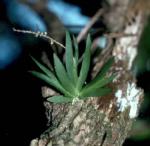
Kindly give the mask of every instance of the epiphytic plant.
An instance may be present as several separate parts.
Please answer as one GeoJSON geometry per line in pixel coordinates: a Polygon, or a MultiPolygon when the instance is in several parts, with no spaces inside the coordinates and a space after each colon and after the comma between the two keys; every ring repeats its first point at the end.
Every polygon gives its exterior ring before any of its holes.
{"type": "Polygon", "coordinates": [[[35,59],[32,57],[33,60],[36,64],[42,71],[42,73],[40,72],[35,71],[31,71],[32,74],[48,83],[50,86],[55,88],[59,93],[60,91],[60,95],[54,96],[48,98],[48,101],[55,103],[63,103],[72,102],[79,99],[86,99],[89,97],[99,97],[107,94],[111,92],[111,89],[107,87],[108,83],[112,82],[115,76],[114,75],[108,76],[106,75],[113,62],[113,58],[109,59],[92,81],[88,83],[86,83],[87,76],[89,72],[91,55],[90,51],[91,49],[91,39],[89,34],[86,41],[86,47],[83,56],[80,71],[78,66],[79,64],[79,52],[77,42],[74,36],[72,42],[70,35],[67,31],[66,34],[66,41],[65,60],[65,64],[63,64],[59,58],[55,53],[53,54],[54,64],[54,71],[52,71],[40,63],[35,59]],[[73,41],[73,45],[72,47],[72,43],[73,41]]]}

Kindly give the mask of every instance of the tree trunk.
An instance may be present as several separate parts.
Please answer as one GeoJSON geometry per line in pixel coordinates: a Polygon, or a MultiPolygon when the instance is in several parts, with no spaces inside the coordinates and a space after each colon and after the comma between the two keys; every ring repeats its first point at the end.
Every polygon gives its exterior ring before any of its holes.
{"type": "MultiPolygon", "coordinates": [[[[119,5],[114,4],[111,0],[106,0],[110,3],[110,7],[106,8],[105,14],[103,16],[104,21],[110,32],[113,32],[112,35],[108,36],[110,40],[112,37],[114,41],[107,50],[104,50],[106,55],[100,58],[95,65],[93,72],[96,73],[104,62],[110,57],[113,56],[115,57],[115,61],[111,69],[110,73],[116,73],[116,77],[111,85],[110,85],[113,90],[113,92],[107,96],[98,98],[92,97],[85,101],[79,101],[74,104],[52,104],[48,102],[44,103],[48,114],[48,118],[50,122],[50,127],[47,131],[43,133],[39,139],[38,138],[31,141],[31,146],[121,146],[126,138],[130,135],[131,128],[133,123],[138,115],[139,108],[143,99],[143,91],[139,88],[136,87],[136,81],[134,77],[131,72],[132,63],[137,53],[137,47],[143,27],[143,13],[139,11],[138,15],[136,15],[135,20],[129,25],[127,25],[125,19],[121,18],[122,16],[126,16],[125,14],[127,11],[129,3],[129,0],[118,0],[119,5]],[[115,32],[122,32],[120,33],[113,33],[115,32]],[[122,11],[120,15],[120,10],[122,11]],[[128,36],[125,34],[130,34],[128,36]]],[[[46,90],[43,90],[43,95],[48,93],[50,89],[46,88],[46,90]]]]}

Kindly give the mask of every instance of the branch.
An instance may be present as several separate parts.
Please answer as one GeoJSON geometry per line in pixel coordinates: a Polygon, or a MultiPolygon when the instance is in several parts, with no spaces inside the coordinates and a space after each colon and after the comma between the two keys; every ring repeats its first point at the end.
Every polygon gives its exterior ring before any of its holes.
{"type": "Polygon", "coordinates": [[[52,46],[54,43],[61,47],[65,49],[65,46],[60,43],[51,37],[47,36],[47,32],[39,32],[41,31],[36,32],[28,30],[21,30],[13,28],[13,31],[21,33],[23,33],[35,35],[35,37],[39,37],[45,39],[49,41],[52,46]]]}
{"type": "Polygon", "coordinates": [[[79,43],[85,36],[88,32],[89,30],[99,18],[103,13],[103,10],[101,9],[99,9],[89,22],[82,30],[79,34],[77,38],[77,42],[79,43]]]}

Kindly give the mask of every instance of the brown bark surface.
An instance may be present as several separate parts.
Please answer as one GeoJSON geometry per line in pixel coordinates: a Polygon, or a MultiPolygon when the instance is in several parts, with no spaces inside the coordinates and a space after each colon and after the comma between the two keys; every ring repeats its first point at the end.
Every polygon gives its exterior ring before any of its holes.
{"type": "MultiPolygon", "coordinates": [[[[43,133],[39,139],[35,139],[31,141],[31,146],[121,146],[126,138],[130,135],[131,128],[133,123],[138,115],[139,108],[141,103],[143,99],[143,91],[136,87],[136,81],[134,77],[131,72],[132,63],[137,53],[137,48],[140,37],[144,24],[143,17],[143,13],[139,11],[139,13],[134,17],[134,21],[128,25],[125,20],[127,17],[121,18],[126,15],[129,4],[129,0],[108,0],[110,3],[110,7],[107,8],[107,10],[103,16],[105,22],[108,27],[110,32],[113,32],[111,37],[115,39],[114,43],[104,52],[108,55],[98,58],[94,68],[93,73],[94,75],[99,70],[101,66],[109,57],[114,56],[115,60],[110,72],[116,73],[117,75],[114,81],[110,85],[113,90],[113,92],[107,96],[98,98],[92,97],[85,101],[79,101],[74,104],[53,104],[46,102],[44,104],[46,108],[47,112],[47,117],[50,122],[50,127],[47,131],[43,133]],[[139,91],[134,97],[130,96],[130,98],[136,98],[138,99],[136,115],[137,116],[131,117],[130,113],[131,111],[131,106],[129,106],[123,111],[119,111],[119,107],[116,95],[117,91],[121,90],[122,94],[122,98],[127,96],[131,94],[133,88],[139,91]],[[134,34],[129,36],[125,36],[124,34],[134,34]],[[128,89],[129,86],[132,86],[131,90],[128,89]],[[122,11],[119,15],[120,9],[122,11]]],[[[50,89],[46,88],[42,88],[43,90],[43,96],[48,93],[50,89]]]]}

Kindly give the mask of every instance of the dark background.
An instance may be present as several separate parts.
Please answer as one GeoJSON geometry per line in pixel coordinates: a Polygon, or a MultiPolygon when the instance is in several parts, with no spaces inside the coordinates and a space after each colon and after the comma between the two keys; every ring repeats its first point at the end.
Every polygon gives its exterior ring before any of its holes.
{"type": "MultiPolygon", "coordinates": [[[[4,143],[5,146],[10,145],[21,146],[25,146],[29,145],[30,140],[37,137],[47,128],[46,125],[47,122],[45,114],[45,110],[43,104],[43,100],[41,96],[40,89],[43,82],[40,81],[32,76],[28,71],[36,67],[33,64],[29,55],[36,57],[40,57],[42,49],[51,49],[48,43],[40,39],[30,36],[13,32],[12,29],[14,27],[23,29],[27,29],[36,30],[38,25],[39,31],[47,31],[47,25],[39,14],[35,11],[28,7],[28,5],[24,6],[20,5],[21,3],[16,0],[1,0],[0,3],[0,101],[0,143],[4,143]]],[[[125,146],[140,144],[148,145],[150,137],[150,117],[149,112],[150,106],[150,81],[149,83],[150,75],[150,42],[149,38],[150,32],[150,24],[148,24],[145,29],[141,38],[139,46],[139,54],[136,59],[133,68],[133,72],[136,76],[138,81],[138,85],[144,89],[145,93],[145,101],[142,106],[138,119],[134,126],[133,131],[132,137],[127,140],[124,145],[125,146]]],[[[72,31],[72,33],[78,33],[81,28],[85,25],[88,19],[95,14],[95,13],[101,6],[100,0],[89,0],[83,1],[75,0],[77,1],[69,0],[62,1],[60,0],[53,0],[53,2],[65,2],[69,4],[67,13],[71,15],[73,19],[67,20],[65,12],[61,17],[61,21],[71,32],[70,25],[79,26],[79,30],[77,31],[72,31]],[[72,12],[72,7],[72,6],[81,10],[80,18],[83,19],[78,19],[75,17],[77,12],[72,12]]],[[[28,0],[32,3],[36,2],[36,0],[28,0]]]]}

